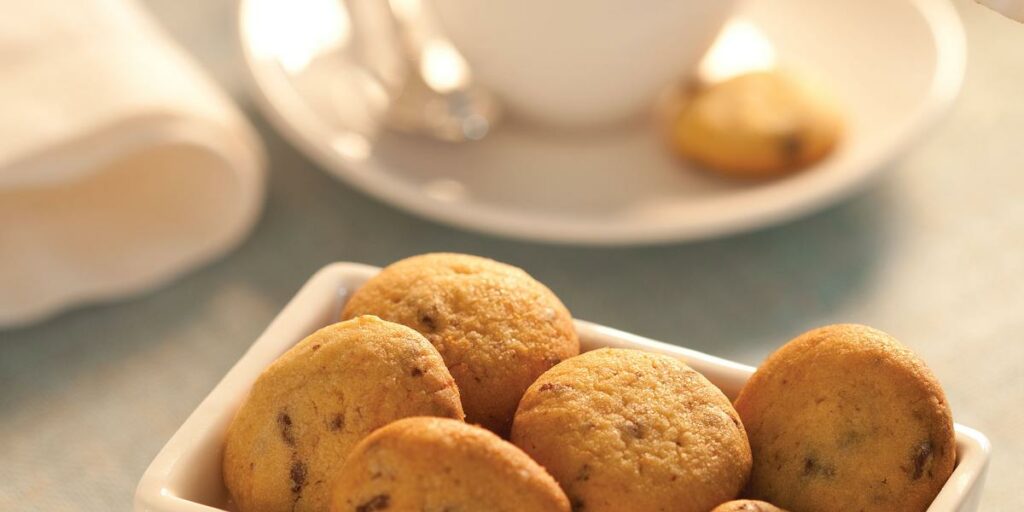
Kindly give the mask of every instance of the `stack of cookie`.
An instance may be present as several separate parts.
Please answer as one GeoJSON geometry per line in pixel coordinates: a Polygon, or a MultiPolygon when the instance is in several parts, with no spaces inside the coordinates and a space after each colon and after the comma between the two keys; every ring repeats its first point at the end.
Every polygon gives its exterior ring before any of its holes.
{"type": "Polygon", "coordinates": [[[223,460],[224,481],[239,512],[504,511],[780,511],[766,502],[735,499],[755,497],[796,512],[819,510],[924,510],[953,468],[952,422],[940,387],[914,356],[882,333],[859,326],[837,326],[808,333],[782,348],[758,371],[733,405],[717,387],[676,358],[633,350],[603,349],[581,354],[569,311],[550,290],[518,268],[482,258],[455,254],[428,254],[393,263],[355,293],[342,310],[341,321],[317,331],[280,357],[260,376],[229,427],[223,460]]]}

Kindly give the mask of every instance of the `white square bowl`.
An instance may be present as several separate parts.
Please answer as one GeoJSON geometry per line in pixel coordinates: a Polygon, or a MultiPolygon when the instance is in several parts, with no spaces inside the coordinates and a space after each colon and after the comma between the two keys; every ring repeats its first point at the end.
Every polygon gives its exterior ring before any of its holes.
{"type": "MultiPolygon", "coordinates": [[[[166,444],[143,475],[136,491],[134,506],[135,512],[214,512],[227,510],[227,494],[221,478],[222,445],[227,426],[255,380],[270,363],[310,333],[335,321],[348,295],[380,270],[375,267],[351,263],[334,263],[320,270],[311,278],[166,444]]],[[[753,372],[754,368],[684,348],[659,342],[577,319],[576,326],[583,351],[604,347],[634,348],[679,357],[706,377],[732,399],[753,372]]],[[[952,475],[927,512],[973,512],[977,510],[991,447],[986,437],[978,431],[956,424],[957,464],[952,475]]]]}

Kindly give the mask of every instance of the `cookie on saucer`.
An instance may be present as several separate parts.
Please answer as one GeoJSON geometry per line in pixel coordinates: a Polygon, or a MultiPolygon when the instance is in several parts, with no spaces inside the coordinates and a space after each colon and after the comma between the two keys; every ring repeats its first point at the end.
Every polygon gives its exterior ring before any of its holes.
{"type": "Polygon", "coordinates": [[[838,143],[843,130],[843,120],[836,103],[815,84],[781,71],[762,71],[741,75],[703,89],[686,102],[672,126],[671,139],[673,145],[680,154],[710,170],[730,177],[752,179],[777,177],[811,165],[828,155],[838,143]]]}

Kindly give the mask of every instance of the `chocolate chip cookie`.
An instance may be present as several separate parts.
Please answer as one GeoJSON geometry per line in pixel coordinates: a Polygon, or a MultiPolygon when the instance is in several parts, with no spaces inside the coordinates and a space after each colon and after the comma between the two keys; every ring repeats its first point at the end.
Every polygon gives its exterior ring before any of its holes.
{"type": "Polygon", "coordinates": [[[579,344],[569,312],[552,292],[521,269],[485,258],[460,254],[440,253],[415,256],[392,264],[357,290],[345,306],[341,318],[370,314],[414,328],[421,333],[438,349],[459,387],[468,422],[480,424],[500,435],[506,435],[517,405],[524,391],[539,375],[558,362],[579,353],[579,344]]]}
{"type": "Polygon", "coordinates": [[[356,443],[376,429],[395,420],[412,416],[438,416],[462,420],[463,414],[457,388],[436,349],[416,331],[368,315],[325,327],[298,343],[267,368],[258,379],[228,428],[223,461],[223,479],[239,512],[322,512],[327,509],[332,479],[356,443]]]}
{"type": "Polygon", "coordinates": [[[357,445],[337,477],[331,503],[330,512],[410,511],[513,512],[569,512],[569,504],[565,495],[548,473],[519,449],[487,430],[458,421],[438,418],[406,418],[392,423],[374,432],[357,445]]]}
{"type": "Polygon", "coordinates": [[[842,133],[842,117],[834,101],[817,86],[790,74],[778,71],[764,71],[741,75],[711,86],[699,92],[684,105],[673,126],[672,143],[679,153],[709,169],[731,177],[750,178],[765,178],[779,176],[809,165],[825,157],[837,143],[842,133]]]}
{"type": "Polygon", "coordinates": [[[835,512],[925,512],[950,475],[955,463],[954,429],[950,409],[938,381],[921,360],[892,337],[880,331],[861,325],[834,325],[809,331],[781,347],[764,362],[738,395],[735,405],[747,429],[755,461],[747,494],[796,512],[829,510],[835,512]]]}
{"type": "Polygon", "coordinates": [[[510,439],[547,469],[563,487],[575,511],[598,512],[630,512],[666,510],[681,512],[704,512],[735,497],[746,482],[751,466],[751,454],[742,423],[724,393],[681,361],[668,356],[625,349],[600,349],[566,360],[542,375],[526,392],[516,414],[510,439]]]}

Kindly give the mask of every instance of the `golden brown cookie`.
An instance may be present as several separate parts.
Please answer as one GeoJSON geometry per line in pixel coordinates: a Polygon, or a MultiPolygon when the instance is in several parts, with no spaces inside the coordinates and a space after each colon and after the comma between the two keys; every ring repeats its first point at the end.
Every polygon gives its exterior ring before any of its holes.
{"type": "Polygon", "coordinates": [[[728,502],[713,509],[711,512],[786,512],[786,511],[764,501],[742,499],[728,502]]]}
{"type": "Polygon", "coordinates": [[[568,310],[550,290],[518,268],[481,257],[457,254],[438,253],[415,256],[392,264],[357,290],[344,308],[342,319],[369,313],[411,327],[424,335],[440,352],[459,387],[468,422],[480,424],[503,436],[507,434],[514,412],[523,392],[539,375],[558,362],[579,353],[579,343],[568,310]]]}
{"type": "Polygon", "coordinates": [[[922,512],[928,507],[953,470],[955,459],[955,441],[951,412],[940,385],[927,367],[911,352],[884,332],[860,325],[834,325],[813,330],[794,339],[772,354],[749,380],[734,403],[747,428],[755,462],[747,494],[796,512],[829,511],[837,512],[852,511],[922,512]]]}
{"type": "Polygon", "coordinates": [[[566,360],[542,375],[527,391],[516,414],[511,436],[512,441],[545,467],[562,486],[576,511],[595,512],[609,511],[620,512],[667,510],[682,512],[704,512],[735,497],[746,482],[751,466],[751,455],[743,427],[731,404],[721,391],[677,358],[627,349],[600,349],[566,360]]]}
{"type": "Polygon", "coordinates": [[[337,477],[331,502],[330,512],[408,511],[515,512],[569,512],[569,504],[565,495],[548,473],[519,449],[487,430],[458,421],[438,418],[407,418],[390,424],[374,432],[357,445],[337,477]]]}
{"type": "Polygon", "coordinates": [[[321,512],[328,507],[331,479],[356,443],[377,428],[403,417],[431,415],[460,419],[464,418],[456,386],[435,348],[414,330],[368,316],[327,326],[304,339],[269,366],[257,380],[228,429],[223,462],[223,478],[239,512],[321,512]]]}
{"type": "Polygon", "coordinates": [[[823,158],[834,148],[842,133],[842,117],[834,102],[818,88],[794,76],[778,71],[765,71],[744,74],[711,86],[699,92],[683,106],[673,125],[672,142],[678,152],[710,169],[731,177],[750,178],[775,177],[809,165],[823,158]]]}

